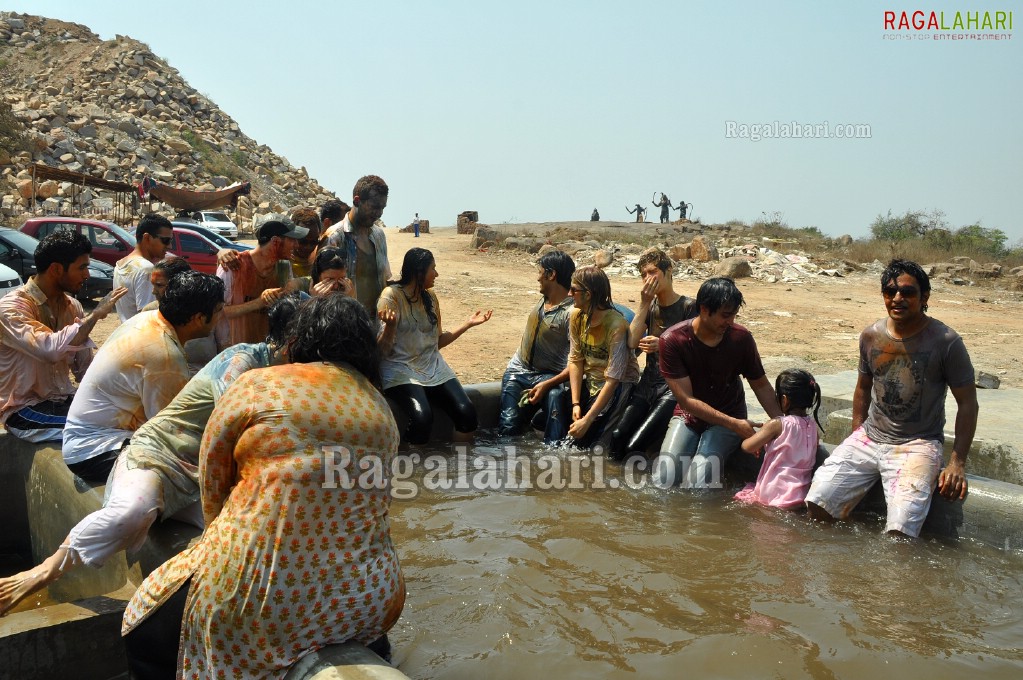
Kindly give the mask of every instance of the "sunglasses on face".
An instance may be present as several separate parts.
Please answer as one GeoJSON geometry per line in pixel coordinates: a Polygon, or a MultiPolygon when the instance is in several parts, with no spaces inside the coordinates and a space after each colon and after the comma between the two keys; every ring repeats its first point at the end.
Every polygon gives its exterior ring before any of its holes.
{"type": "Polygon", "coordinates": [[[882,288],[882,295],[887,298],[893,298],[899,293],[903,298],[916,298],[919,294],[919,290],[913,286],[890,286],[882,288]]]}
{"type": "Polygon", "coordinates": [[[173,238],[171,237],[157,237],[165,246],[169,246],[172,244],[173,238]]]}
{"type": "Polygon", "coordinates": [[[569,293],[571,294],[582,293],[584,294],[588,292],[585,288],[573,286],[572,285],[569,289],[569,293]]]}

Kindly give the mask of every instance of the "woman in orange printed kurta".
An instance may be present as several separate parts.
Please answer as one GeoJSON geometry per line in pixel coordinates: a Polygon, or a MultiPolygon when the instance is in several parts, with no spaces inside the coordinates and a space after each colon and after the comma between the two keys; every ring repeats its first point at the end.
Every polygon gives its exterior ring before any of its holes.
{"type": "Polygon", "coordinates": [[[357,301],[338,294],[309,301],[300,308],[289,352],[295,364],[249,371],[227,390],[215,410],[203,440],[200,476],[207,529],[198,543],[152,572],[129,603],[122,630],[126,635],[189,580],[178,653],[178,677],[281,678],[292,664],[311,650],[352,639],[368,644],[384,633],[398,620],[404,601],[404,584],[389,533],[390,467],[398,442],[398,431],[385,399],[376,387],[378,361],[372,321],[357,301]],[[357,484],[346,490],[340,468],[354,484],[363,473],[358,462],[377,457],[383,484],[357,484]],[[344,447],[349,453],[329,454],[324,447],[344,447]],[[320,356],[332,361],[310,361],[320,356]]]}

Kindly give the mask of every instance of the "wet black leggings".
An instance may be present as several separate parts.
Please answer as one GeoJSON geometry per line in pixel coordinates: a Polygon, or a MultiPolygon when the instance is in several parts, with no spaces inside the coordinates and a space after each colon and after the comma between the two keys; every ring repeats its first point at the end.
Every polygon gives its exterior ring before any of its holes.
{"type": "Polygon", "coordinates": [[[663,439],[677,402],[673,394],[669,391],[651,405],[649,399],[634,395],[612,433],[611,454],[614,459],[622,460],[632,453],[644,453],[649,445],[655,442],[659,444],[663,439]]]}
{"type": "Polygon", "coordinates": [[[176,672],[182,621],[191,579],[188,579],[176,592],[124,637],[124,640],[131,680],[172,680],[178,676],[176,672]]]}
{"type": "Polygon", "coordinates": [[[402,437],[403,441],[413,444],[425,444],[429,439],[433,424],[433,405],[442,410],[451,418],[456,431],[464,433],[474,432],[477,428],[477,416],[475,408],[457,379],[453,378],[441,385],[429,387],[411,384],[400,385],[385,390],[384,394],[395,401],[409,418],[408,425],[402,437]]]}

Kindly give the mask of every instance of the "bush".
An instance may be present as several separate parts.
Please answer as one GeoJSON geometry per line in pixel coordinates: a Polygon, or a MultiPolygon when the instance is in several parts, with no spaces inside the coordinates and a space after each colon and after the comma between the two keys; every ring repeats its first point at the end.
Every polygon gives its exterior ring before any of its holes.
{"type": "Polygon", "coordinates": [[[27,141],[25,135],[25,126],[14,116],[10,104],[0,97],[0,149],[12,155],[27,149],[27,141]]]}

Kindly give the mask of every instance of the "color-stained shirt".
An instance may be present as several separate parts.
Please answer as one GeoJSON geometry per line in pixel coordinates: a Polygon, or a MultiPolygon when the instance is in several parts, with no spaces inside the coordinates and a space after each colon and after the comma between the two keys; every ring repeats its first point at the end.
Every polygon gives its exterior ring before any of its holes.
{"type": "Polygon", "coordinates": [[[587,324],[588,316],[580,309],[576,308],[571,311],[569,323],[571,340],[568,363],[582,362],[585,382],[591,397],[599,393],[607,379],[615,379],[623,383],[637,383],[640,377],[638,363],[635,356],[627,345],[629,324],[623,315],[615,309],[606,310],[599,321],[587,324]]]}
{"type": "Polygon", "coordinates": [[[351,210],[339,223],[330,227],[324,235],[329,247],[344,248],[347,254],[349,271],[357,274],[352,280],[355,290],[354,296],[371,312],[377,308],[377,301],[392,275],[388,259],[386,236],[383,230],[375,224],[370,227],[369,239],[375,251],[372,264],[375,268],[375,284],[370,291],[365,283],[360,287],[358,272],[360,271],[360,261],[371,256],[359,250],[350,220],[352,214],[351,210]]]}
{"type": "Polygon", "coordinates": [[[302,655],[326,645],[347,641],[370,642],[394,625],[404,604],[405,590],[389,529],[390,473],[400,434],[385,398],[360,374],[345,365],[319,363],[286,365],[248,371],[232,384],[215,408],[202,443],[200,474],[206,529],[198,542],[150,573],[127,605],[121,633],[128,633],[191,577],[180,638],[178,672],[181,677],[280,678],[302,655]],[[378,465],[379,479],[367,480],[361,464],[378,465]]]}
{"type": "MultiPolygon", "coordinates": [[[[681,296],[672,304],[662,308],[654,298],[648,310],[646,319],[647,327],[646,335],[650,336],[659,337],[669,328],[687,319],[695,317],[699,314],[699,308],[694,299],[681,296]]],[[[659,353],[647,353],[643,372],[641,378],[641,382],[650,387],[659,387],[665,384],[659,365],[659,353]]]]}
{"type": "Polygon", "coordinates": [[[944,323],[931,318],[925,327],[913,336],[899,340],[891,337],[887,331],[887,319],[881,319],[865,329],[859,337],[860,355],[859,372],[871,376],[873,380],[871,400],[864,426],[867,436],[874,441],[886,444],[899,444],[918,439],[942,440],[945,420],[944,406],[948,387],[957,388],[972,384],[975,378],[974,369],[962,338],[944,323]]]}
{"type": "Polygon", "coordinates": [[[266,343],[250,344],[242,343],[225,349],[191,379],[164,409],[145,423],[132,435],[130,444],[122,454],[127,458],[128,469],[149,469],[158,473],[163,481],[164,505],[161,518],[169,517],[200,499],[198,469],[200,446],[204,430],[216,404],[229,385],[248,370],[270,366],[271,354],[266,343]]]}
{"type": "Polygon", "coordinates": [[[566,367],[570,343],[568,321],[574,302],[570,296],[547,311],[544,298],[531,309],[526,321],[526,329],[520,342],[520,346],[508,364],[508,370],[520,373],[559,373],[566,367]]]}
{"type": "MultiPolygon", "coordinates": [[[[732,324],[720,342],[711,348],[699,340],[693,328],[693,318],[669,328],[659,338],[660,371],[665,378],[675,379],[690,378],[694,397],[720,412],[737,419],[746,419],[747,413],[742,377],[751,382],[766,375],[755,342],[750,332],[741,325],[732,324]]],[[[683,411],[680,406],[676,406],[675,415],[683,416],[690,425],[703,425],[702,421],[683,411]]]]}
{"type": "MultiPolygon", "coordinates": [[[[290,260],[279,260],[266,276],[260,276],[252,260],[251,251],[239,252],[238,260],[240,265],[238,271],[232,271],[218,266],[217,275],[224,281],[225,287],[224,301],[226,306],[242,304],[259,298],[264,291],[285,286],[292,277],[290,260]]],[[[256,343],[264,341],[269,331],[269,321],[265,308],[232,318],[224,316],[217,326],[216,335],[218,345],[225,348],[236,343],[256,343]]]]}
{"type": "MultiPolygon", "coordinates": [[[[184,350],[189,369],[189,373],[194,376],[218,354],[218,350],[215,331],[208,336],[187,341],[184,346],[184,350]]],[[[141,309],[142,312],[159,310],[159,302],[154,300],[141,309]]]]}
{"type": "Polygon", "coordinates": [[[397,318],[394,345],[389,355],[381,360],[381,378],[384,390],[405,383],[432,387],[457,377],[440,353],[438,344],[442,326],[438,299],[432,291],[425,291],[431,298],[437,322],[432,324],[421,301],[411,302],[400,286],[396,284],[385,288],[378,302],[378,310],[390,309],[396,312],[397,318]]]}
{"type": "Polygon", "coordinates": [[[125,287],[129,291],[115,302],[115,308],[122,323],[142,311],[144,307],[155,300],[152,284],[150,277],[154,264],[140,254],[131,254],[118,261],[114,269],[113,288],[125,287]]]}
{"type": "Polygon", "coordinates": [[[156,311],[137,314],[115,330],[104,344],[81,382],[72,402],[64,428],[63,449],[64,461],[69,464],[81,462],[105,452],[118,450],[144,422],[153,417],[173,399],[190,378],[183,350],[174,328],[156,311]]]}
{"type": "Polygon", "coordinates": [[[0,299],[0,422],[5,422],[10,415],[24,407],[50,400],[63,399],[75,393],[70,374],[80,381],[92,361],[95,344],[89,339],[84,345],[70,345],[81,328],[75,320],[86,317],[80,302],[63,293],[53,300],[48,300],[32,276],[24,285],[0,299]]]}

